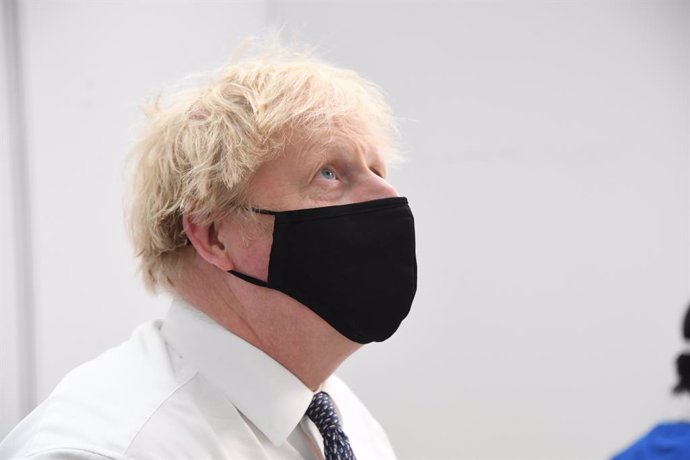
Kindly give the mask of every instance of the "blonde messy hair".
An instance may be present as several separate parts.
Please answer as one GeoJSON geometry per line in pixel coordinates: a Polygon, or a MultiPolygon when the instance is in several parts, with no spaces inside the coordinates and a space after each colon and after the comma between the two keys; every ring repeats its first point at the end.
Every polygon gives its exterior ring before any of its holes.
{"type": "Polygon", "coordinates": [[[310,139],[326,139],[336,134],[375,136],[378,143],[388,148],[389,160],[394,154],[393,143],[395,130],[390,110],[378,88],[355,73],[323,63],[309,51],[272,43],[268,44],[255,41],[204,83],[193,88],[179,89],[156,99],[145,108],[147,123],[141,138],[128,156],[133,170],[128,207],[130,233],[144,283],[152,292],[161,287],[174,290],[174,282],[182,267],[187,239],[182,226],[182,216],[185,211],[195,223],[208,224],[234,210],[248,206],[248,186],[253,173],[259,165],[281,153],[289,141],[290,133],[298,133],[310,139]]]}

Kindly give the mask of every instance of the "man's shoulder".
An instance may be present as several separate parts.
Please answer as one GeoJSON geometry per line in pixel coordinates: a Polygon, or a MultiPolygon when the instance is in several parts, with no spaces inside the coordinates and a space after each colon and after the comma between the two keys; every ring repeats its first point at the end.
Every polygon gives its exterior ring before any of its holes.
{"type": "Polygon", "coordinates": [[[632,444],[623,451],[613,456],[611,460],[626,460],[663,458],[672,459],[681,459],[690,458],[690,421],[676,421],[674,422],[662,422],[655,426],[647,433],[632,444]]]}
{"type": "Polygon", "coordinates": [[[137,327],[129,340],[105,352],[96,358],[77,367],[66,375],[46,400],[22,421],[0,445],[0,457],[19,458],[44,455],[50,459],[51,452],[64,453],[71,452],[70,458],[126,458],[126,451],[149,419],[176,393],[192,379],[194,371],[181,366],[160,335],[160,321],[153,321],[137,327]]]}

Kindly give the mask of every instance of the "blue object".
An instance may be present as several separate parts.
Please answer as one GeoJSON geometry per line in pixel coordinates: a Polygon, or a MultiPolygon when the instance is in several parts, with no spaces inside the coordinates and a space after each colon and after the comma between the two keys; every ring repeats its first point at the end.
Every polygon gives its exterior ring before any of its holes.
{"type": "Polygon", "coordinates": [[[611,460],[683,460],[690,459],[690,422],[666,422],[658,425],[625,450],[614,456],[611,460]]]}

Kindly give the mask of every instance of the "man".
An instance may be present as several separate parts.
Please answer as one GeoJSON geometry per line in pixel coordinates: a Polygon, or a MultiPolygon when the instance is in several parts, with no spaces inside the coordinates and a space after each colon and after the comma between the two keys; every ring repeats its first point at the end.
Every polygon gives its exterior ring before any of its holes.
{"type": "Polygon", "coordinates": [[[132,238],[144,280],[149,289],[172,292],[173,302],[167,318],[140,326],[129,341],[69,373],[53,393],[0,444],[1,458],[232,459],[394,458],[394,453],[382,429],[358,399],[331,373],[364,343],[388,339],[408,313],[417,286],[413,220],[407,203],[386,180],[386,164],[393,156],[393,127],[389,109],[377,88],[353,72],[331,67],[309,56],[275,46],[224,67],[213,81],[198,89],[181,91],[150,107],[148,128],[133,151],[134,169],[130,218],[132,238]]]}

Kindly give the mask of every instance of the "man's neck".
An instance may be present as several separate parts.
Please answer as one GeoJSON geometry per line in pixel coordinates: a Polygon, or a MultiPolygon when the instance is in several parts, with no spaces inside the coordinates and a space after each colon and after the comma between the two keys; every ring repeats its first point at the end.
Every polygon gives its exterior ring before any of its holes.
{"type": "Polygon", "coordinates": [[[264,352],[291,372],[314,392],[336,370],[343,361],[361,346],[345,338],[309,309],[293,299],[270,289],[246,285],[244,281],[227,275],[216,268],[196,260],[175,283],[178,295],[232,333],[264,352]]]}

